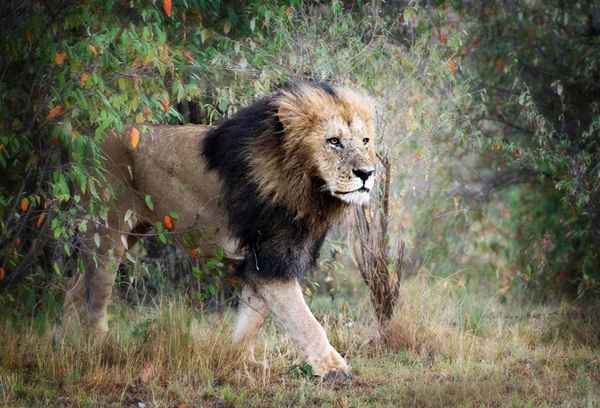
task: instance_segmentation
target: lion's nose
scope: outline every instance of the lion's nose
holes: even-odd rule
[[[358,177],[364,182],[375,172],[375,168],[360,168],[358,169],[353,169],[353,173]]]

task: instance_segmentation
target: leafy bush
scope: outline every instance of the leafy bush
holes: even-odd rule
[[[194,122],[213,123],[288,81],[302,79],[348,82],[372,89],[382,86],[375,80],[386,72],[389,53],[384,46],[386,24],[376,12],[365,7],[348,12],[341,3],[310,6],[294,1],[272,2],[250,1],[242,9],[220,1],[175,2],[169,9],[167,1],[151,4],[139,1],[126,2],[116,1],[64,2],[59,4],[7,2],[2,6],[4,16],[2,53],[7,56],[3,69],[0,146],[0,165],[7,176],[0,183],[2,284],[6,286],[26,277],[29,285],[83,269],[77,251],[93,251],[95,242],[81,242],[79,235],[96,219],[106,217],[106,201],[111,197],[111,186],[106,184],[102,172],[102,158],[98,147],[107,131],[124,132],[127,125],[133,124],[139,132],[132,137],[143,139],[146,124]],[[158,238],[168,242],[168,233],[162,225],[157,225]],[[199,268],[212,267],[196,265],[192,269],[200,280],[209,275]]]
[[[600,254],[597,250],[600,236],[600,150],[600,95],[598,87],[600,56],[598,7],[592,2],[545,2],[475,2],[407,9],[403,19],[412,23],[432,45],[427,54],[433,64],[435,54],[441,55],[436,65],[445,68],[452,77],[451,82],[435,89],[444,90],[454,105],[441,110],[453,123],[431,146],[445,157],[430,166],[442,171],[433,188],[427,183],[427,192],[421,194],[419,217],[414,225],[420,226],[423,248],[420,254],[427,266],[444,274],[466,271],[473,277],[485,271],[500,278],[502,294],[512,287],[537,288],[540,295],[551,295],[558,289],[593,294],[600,286]],[[433,123],[442,123],[441,119],[433,118]]]
[[[0,283],[3,287],[25,278],[25,288],[43,288],[56,279],[82,269],[77,252],[86,249],[78,237],[94,220],[105,215],[111,188],[104,181],[98,144],[109,129],[122,133],[127,125],[135,125],[143,139],[146,124],[197,122],[213,124],[256,98],[293,79],[326,80],[365,88],[376,98],[381,149],[393,161],[390,240],[402,239],[407,243],[406,270],[457,275],[496,286],[502,295],[515,288],[538,288],[543,295],[548,289],[575,288],[581,293],[593,293],[600,281],[599,229],[598,74],[598,12],[592,2],[513,2],[506,5],[501,2],[392,2],[381,7],[359,2],[306,3],[291,0],[266,3],[256,0],[241,3],[206,0],[179,2],[106,1],[16,2],[2,3],[1,31],[0,140]],[[203,284],[208,273],[192,258],[180,270],[190,270]],[[157,224],[160,239],[168,241],[168,231]],[[202,298],[211,297],[215,283],[211,281]]]
[[[542,3],[519,2],[511,5],[489,1],[477,11],[470,9],[467,18],[470,29],[469,46],[474,47],[465,63],[468,78],[474,84],[476,104],[467,119],[479,129],[472,141],[480,145],[488,158],[493,151],[493,164],[499,168],[495,178],[510,174],[513,184],[525,182],[534,187],[506,197],[510,216],[518,232],[517,245],[511,253],[517,259],[523,280],[542,286],[576,287],[580,293],[599,287],[600,280],[600,153],[600,25],[598,5],[588,1],[563,2],[551,1]]]

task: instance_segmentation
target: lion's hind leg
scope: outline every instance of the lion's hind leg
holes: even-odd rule
[[[238,347],[243,347],[244,357],[250,363],[256,365],[262,365],[257,362],[254,354],[256,337],[265,320],[268,315],[268,308],[264,300],[253,288],[251,285],[245,285],[242,290],[236,321],[233,332],[233,343]]]
[[[89,233],[83,239],[81,253],[84,263],[84,271],[73,278],[71,286],[65,294],[63,318],[63,328],[66,333],[73,333],[77,328],[88,329],[95,334],[105,334],[108,330],[108,307],[111,302],[113,287],[119,265],[123,258],[127,249],[135,244],[141,234],[149,228],[149,224],[140,223],[132,229],[119,218],[118,214],[122,214],[126,211],[116,211],[109,216],[109,225],[98,225],[90,229]]]
[[[103,234],[98,233],[100,240],[100,248],[95,248],[94,243],[87,245],[89,253],[83,253],[85,271],[73,277],[70,287],[65,294],[63,324],[65,332],[71,333],[79,329],[89,329],[96,334],[105,334],[108,330],[108,306],[111,300],[113,286],[117,270],[126,250],[119,231],[108,231],[102,226]]]

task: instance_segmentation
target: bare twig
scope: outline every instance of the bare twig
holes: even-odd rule
[[[387,155],[379,158],[384,168],[382,188],[375,196],[370,207],[356,207],[354,229],[358,244],[354,249],[356,261],[363,279],[369,289],[371,301],[379,324],[380,334],[384,334],[398,301],[404,254],[404,243],[400,241],[396,260],[391,263],[389,258],[388,243],[389,212],[391,180],[391,166]],[[389,266],[394,264],[393,269]]]

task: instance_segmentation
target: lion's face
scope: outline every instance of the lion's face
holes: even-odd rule
[[[277,94],[269,103],[276,109],[276,118],[282,129],[277,132],[267,131],[249,145],[247,149],[247,156],[250,164],[252,180],[257,184],[259,194],[265,199],[291,209],[299,218],[312,214],[315,204],[315,190],[320,194],[328,194],[346,203],[355,204],[364,204],[368,201],[375,182],[375,168],[376,158],[374,147],[375,140],[373,103],[368,96],[346,88],[306,84],[301,84]]]
[[[335,115],[325,122],[322,128],[324,130],[319,141],[320,145],[316,153],[316,162],[320,176],[325,182],[325,188],[330,194],[343,201],[352,204],[367,204],[375,182],[375,158],[373,134],[370,124],[365,122],[365,118],[357,114],[354,114],[345,118],[340,115]]]

